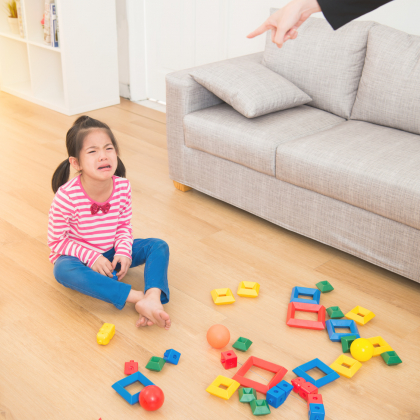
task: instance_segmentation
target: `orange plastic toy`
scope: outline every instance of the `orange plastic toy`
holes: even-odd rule
[[[220,349],[224,347],[229,343],[230,337],[230,333],[228,329],[224,326],[219,324],[216,324],[209,328],[207,335],[207,341],[213,348]]]

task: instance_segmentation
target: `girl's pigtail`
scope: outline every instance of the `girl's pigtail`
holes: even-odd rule
[[[126,170],[124,165],[120,158],[117,155],[117,159],[118,163],[117,168],[114,175],[118,176],[119,177],[125,178],[126,176]]]
[[[69,159],[66,159],[58,166],[53,175],[52,180],[52,187],[54,194],[58,191],[59,188],[67,182],[68,182],[70,173],[70,164]]]

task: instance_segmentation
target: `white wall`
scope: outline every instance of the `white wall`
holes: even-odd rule
[[[125,3],[143,3],[142,18],[145,22],[139,21],[138,25],[143,25],[146,33],[129,40],[134,44],[139,43],[138,48],[145,48],[146,75],[138,71],[131,75],[131,81],[141,78],[144,83],[146,97],[165,101],[165,75],[169,72],[264,50],[265,36],[260,36],[251,40],[247,39],[246,35],[261,24],[268,16],[270,7],[282,7],[290,0],[117,0],[117,8],[123,9]],[[420,0],[395,0],[357,20],[372,20],[420,36]],[[121,49],[120,72],[121,84],[125,83],[126,72],[122,67],[127,65],[126,50]],[[118,37],[122,39],[126,34],[123,27],[122,10],[118,27]],[[322,12],[312,16],[323,18]]]
[[[117,33],[118,51],[119,87],[120,85],[120,96],[127,98],[131,97],[129,88],[130,82],[129,62],[128,37],[128,29],[126,0],[116,0]]]

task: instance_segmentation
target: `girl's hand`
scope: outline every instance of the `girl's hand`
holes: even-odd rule
[[[113,269],[111,262],[105,257],[102,254],[95,262],[92,266],[91,269],[101,274],[112,278],[113,277],[112,273]]]
[[[115,268],[118,262],[120,263],[121,267],[120,271],[117,274],[118,280],[121,281],[126,274],[128,270],[128,269],[131,265],[132,261],[130,258],[120,255],[115,255],[112,264],[112,270],[115,270]]]

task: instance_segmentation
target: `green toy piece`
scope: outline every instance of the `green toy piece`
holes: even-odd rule
[[[239,401],[243,403],[249,403],[252,401],[257,399],[256,390],[253,388],[242,388],[238,390],[239,397]]]
[[[252,344],[253,343],[252,341],[248,339],[243,337],[239,337],[237,341],[234,343],[232,347],[236,349],[244,352],[247,351]]]
[[[323,281],[316,283],[317,288],[323,293],[327,293],[332,291],[333,290],[334,290],[333,286],[327,281]]]
[[[343,353],[349,353],[350,351],[350,347],[352,343],[357,337],[354,335],[347,335],[349,336],[345,336],[341,337],[341,339],[342,349]]]
[[[266,415],[271,413],[270,409],[266,400],[256,400],[258,399],[251,401],[250,404],[253,415],[258,416]]]
[[[342,312],[338,306],[335,306],[331,307],[326,309],[326,310],[330,318],[335,319],[343,318],[344,316],[343,312]]]
[[[389,351],[387,352],[381,353],[381,355],[383,359],[388,366],[396,365],[402,363],[402,361],[395,351]]]
[[[147,362],[146,368],[153,371],[161,371],[166,362],[163,358],[152,356],[148,363]]]

